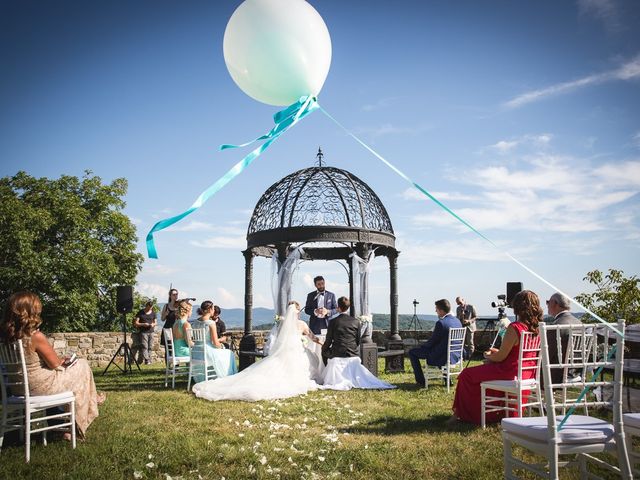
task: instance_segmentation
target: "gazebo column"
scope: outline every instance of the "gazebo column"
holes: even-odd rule
[[[240,342],[239,348],[240,352],[239,359],[239,370],[242,370],[255,362],[255,356],[245,355],[241,352],[253,352],[256,348],[256,343],[255,338],[252,334],[252,309],[253,297],[252,293],[253,271],[253,258],[255,254],[252,249],[248,249],[242,252],[245,258],[245,284],[244,307],[244,334]]]
[[[398,302],[397,279],[397,260],[398,252],[395,249],[388,254],[388,258],[390,266],[390,334],[387,343],[387,351],[382,354],[385,359],[385,371],[395,373],[404,372],[404,344],[399,334],[398,321]]]
[[[353,280],[354,282],[352,259],[347,257],[346,262],[348,266],[348,271],[349,293],[349,297],[351,304],[349,313],[352,317],[356,315],[355,308],[354,293]]]
[[[389,254],[388,258],[390,266],[390,334],[389,341],[401,341],[401,338],[399,334],[398,307],[398,297],[397,274],[397,257],[399,252],[395,251]]]

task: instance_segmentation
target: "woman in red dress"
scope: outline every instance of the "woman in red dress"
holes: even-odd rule
[[[543,312],[537,295],[533,291],[525,290],[518,293],[514,299],[513,304],[514,312],[517,316],[517,321],[509,325],[499,350],[494,348],[484,353],[485,364],[465,369],[461,373],[458,380],[453,406],[453,419],[481,425],[481,383],[490,380],[512,380],[517,376],[519,351],[519,345],[522,332],[532,332],[538,335],[538,324],[543,318]],[[498,422],[504,415],[504,411],[487,413],[486,422]],[[525,370],[522,375],[526,378],[531,378],[535,372],[531,370]],[[488,390],[489,395],[492,390]]]

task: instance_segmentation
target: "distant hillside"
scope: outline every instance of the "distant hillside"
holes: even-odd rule
[[[389,330],[390,324],[390,314],[379,314],[373,313],[373,327],[377,330]],[[420,322],[420,329],[425,330],[432,330],[438,318],[434,315],[418,315]],[[273,324],[273,310],[268,310],[271,314],[267,321],[263,322],[258,321],[254,311],[254,316],[253,325],[255,330],[269,330]],[[399,314],[399,330],[408,330],[411,322],[412,314]],[[308,316],[303,313],[301,319],[308,322]],[[410,329],[416,329],[413,324]]]

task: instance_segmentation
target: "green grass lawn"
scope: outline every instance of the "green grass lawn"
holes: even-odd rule
[[[24,464],[24,446],[6,446],[0,454],[0,479],[133,479],[215,479],[274,478],[309,479],[331,478],[372,479],[496,479],[502,477],[502,443],[498,425],[485,430],[461,423],[449,428],[444,424],[450,415],[453,396],[440,384],[419,390],[414,386],[412,373],[381,375],[399,388],[389,391],[370,391],[354,390],[347,392],[319,391],[288,400],[257,402],[211,402],[198,399],[186,392],[186,381],[179,382],[174,390],[164,388],[164,368],[156,364],[126,376],[113,369],[103,377],[100,369],[94,372],[98,388],[107,392],[107,400],[98,417],[88,430],[88,439],[74,450],[64,441],[52,441],[45,447],[39,442],[33,445],[30,464]],[[578,478],[573,471],[562,477]]]

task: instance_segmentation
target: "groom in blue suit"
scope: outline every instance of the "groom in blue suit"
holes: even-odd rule
[[[321,276],[315,276],[314,283],[316,290],[308,294],[304,310],[306,314],[310,316],[309,327],[312,332],[317,335],[321,334],[321,329],[327,329],[330,320],[337,312],[337,303],[334,293],[330,292],[325,289],[325,279]]]
[[[439,319],[436,323],[434,330],[430,339],[424,344],[409,351],[409,355],[413,370],[416,382],[421,387],[425,387],[425,379],[420,360],[425,358],[428,365],[440,367],[446,365],[447,359],[449,328],[462,328],[460,320],[451,314],[451,306],[449,301],[444,298],[435,302],[435,309]],[[457,362],[460,355],[451,353],[451,362]]]

